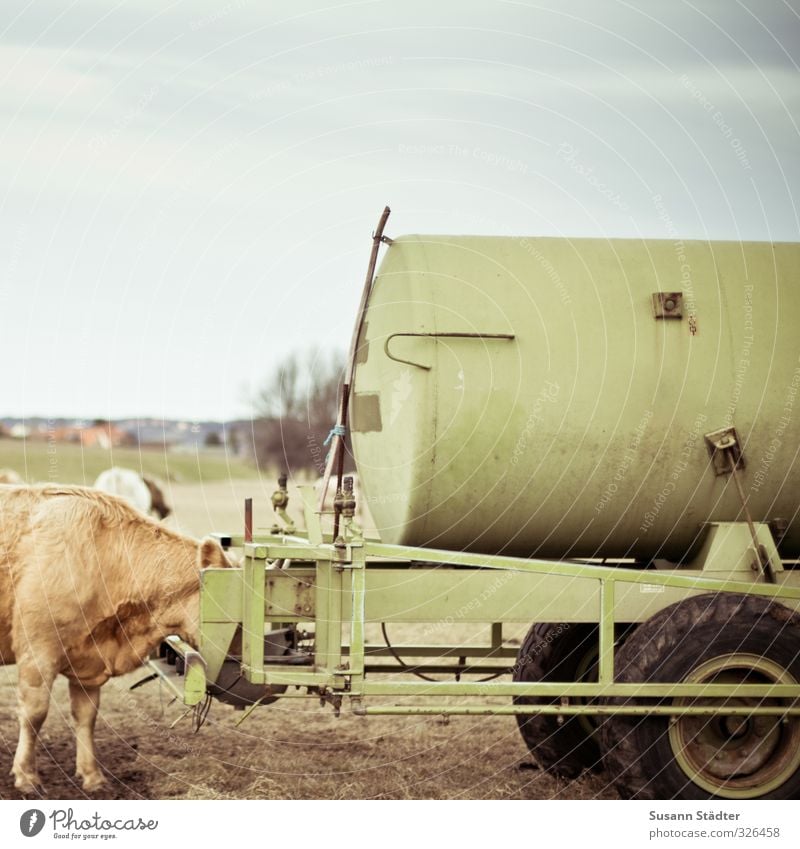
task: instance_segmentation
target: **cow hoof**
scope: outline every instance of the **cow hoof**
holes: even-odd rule
[[[23,777],[15,777],[14,785],[21,795],[26,796],[43,796],[43,790],[42,785],[37,776],[30,777],[27,776]]]
[[[100,773],[95,773],[93,774],[83,776],[82,786],[84,791],[89,792],[93,792],[98,790],[104,786],[106,782],[104,776]]]

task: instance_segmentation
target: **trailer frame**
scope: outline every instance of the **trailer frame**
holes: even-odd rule
[[[176,681],[162,663],[157,666],[187,706],[199,703],[205,696],[199,669],[210,684],[216,679],[238,631],[241,635],[241,674],[250,684],[308,688],[308,694],[339,705],[348,697],[356,714],[516,715],[528,713],[581,714],[703,714],[800,716],[800,683],[744,684],[650,683],[622,684],[614,681],[615,635],[620,625],[642,622],[669,605],[701,593],[736,593],[762,596],[800,612],[800,573],[783,569],[768,525],[757,526],[758,540],[768,553],[778,583],[763,582],[748,528],[744,523],[712,523],[691,568],[641,569],[572,561],[541,560],[391,545],[355,538],[335,543],[323,535],[314,513],[307,509],[308,535],[266,534],[246,543],[243,537],[219,535],[227,547],[241,550],[243,565],[233,569],[208,569],[202,574],[199,654],[204,662],[191,661],[192,675]],[[469,676],[512,672],[516,648],[503,643],[503,623],[537,621],[597,624],[599,631],[597,682],[474,681]],[[490,639],[484,646],[429,642],[391,646],[366,641],[367,625],[400,623],[421,625],[442,635],[454,623],[490,625]],[[297,666],[265,658],[264,634],[276,627],[307,627],[313,625],[313,663]],[[562,703],[531,705],[452,703],[451,698],[467,699],[528,696],[558,698]],[[791,702],[745,707],[680,704],[684,698],[724,700],[734,698],[779,699]],[[425,700],[425,704],[364,704],[371,697]],[[456,681],[408,680],[413,672],[455,675]],[[429,658],[439,663],[391,665],[384,658],[398,656],[410,659]],[[653,704],[607,705],[605,699],[649,699]]]

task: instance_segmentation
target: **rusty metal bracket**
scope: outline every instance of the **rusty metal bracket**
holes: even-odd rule
[[[431,366],[405,359],[392,354],[389,347],[392,340],[397,337],[431,338],[436,339],[442,338],[487,339],[515,340],[515,334],[492,333],[446,332],[397,332],[389,335],[385,340],[384,349],[387,357],[391,360],[420,368],[424,370],[430,370]]]
[[[766,549],[758,540],[756,528],[747,505],[747,499],[738,472],[744,467],[745,463],[737,432],[732,426],[705,434],[705,440],[709,448],[716,475],[730,474],[742,504],[742,509],[750,532],[757,558],[757,562],[753,564],[754,571],[760,571],[767,583],[776,583],[773,567]]]
[[[652,294],[652,303],[655,318],[674,318],[681,319],[682,315],[683,297],[682,292],[657,292]]]
[[[740,441],[735,427],[727,427],[705,434],[704,437],[714,466],[715,474],[719,476],[730,473],[732,464],[738,469],[744,468],[746,464],[740,446]]]

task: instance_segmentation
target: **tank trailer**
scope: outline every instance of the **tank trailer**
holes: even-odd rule
[[[269,534],[253,534],[250,504],[243,534],[218,536],[225,546],[241,551],[242,566],[202,574],[200,645],[193,648],[172,637],[151,664],[201,718],[212,697],[250,710],[282,698],[318,698],[338,711],[346,704],[357,715],[512,715],[539,765],[566,777],[604,767],[623,798],[796,798],[800,792],[800,409],[800,244],[454,236],[385,237],[386,209],[376,230],[326,475],[336,489],[333,517],[323,514],[312,489],[302,489],[305,531],[293,527],[284,476],[273,499],[277,520]],[[355,526],[353,481],[343,474],[344,433],[350,433],[362,498],[366,498],[379,540]],[[530,627],[519,647],[506,639],[512,628]],[[392,630],[419,635],[400,642]],[[484,639],[459,640],[465,629]]]

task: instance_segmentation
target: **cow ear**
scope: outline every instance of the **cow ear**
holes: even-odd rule
[[[230,565],[227,560],[219,544],[214,539],[206,538],[201,542],[198,556],[200,568],[217,567],[226,567]]]

